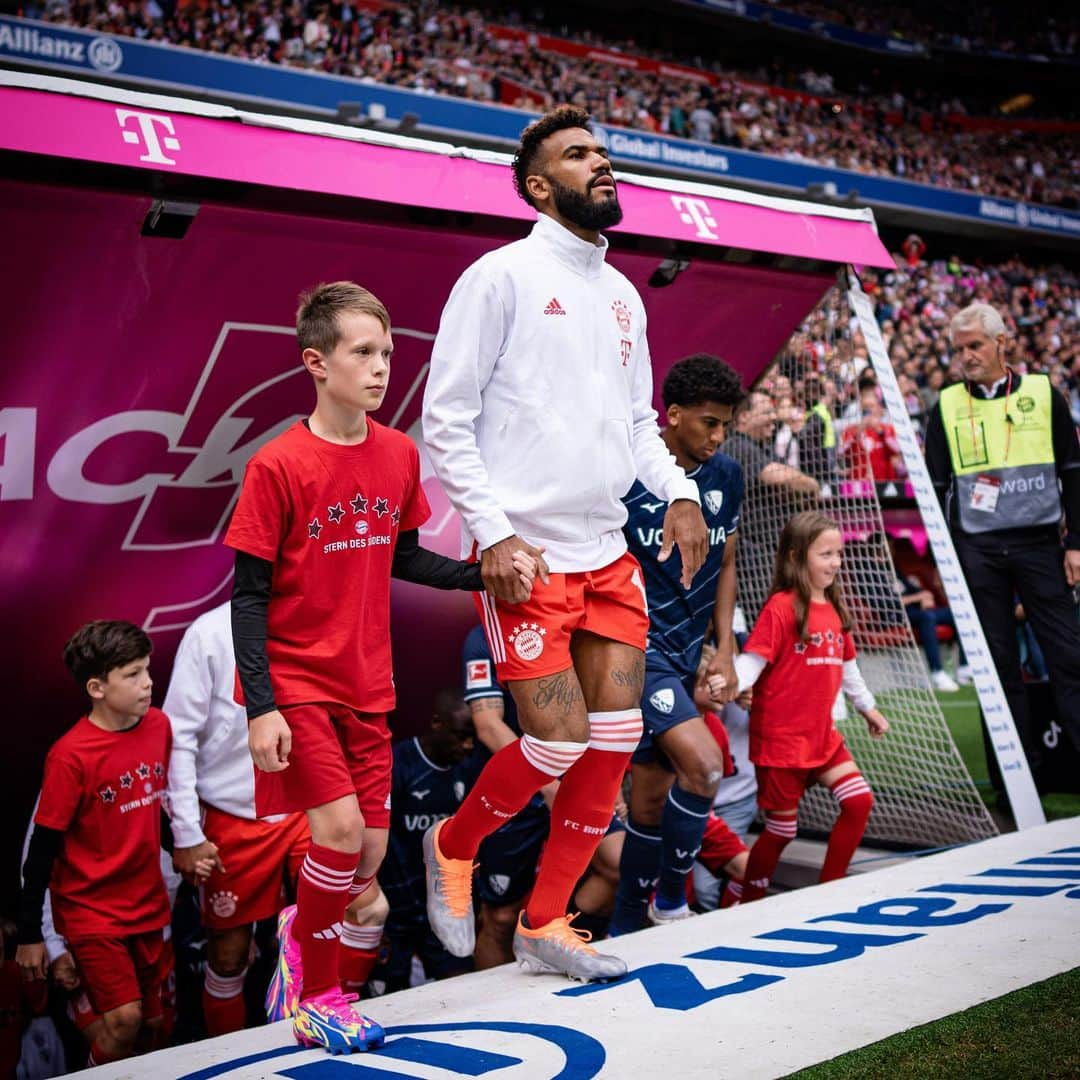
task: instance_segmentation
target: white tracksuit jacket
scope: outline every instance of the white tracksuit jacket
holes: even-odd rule
[[[248,728],[245,708],[234,701],[235,672],[236,666],[232,641],[229,603],[225,603],[200,616],[186,631],[179,646],[163,708],[171,723],[173,742],[167,787],[176,847],[191,847],[206,839],[201,824],[201,802],[237,817],[254,821],[254,767],[248,747]]]
[[[527,237],[482,256],[458,280],[444,309],[433,350],[423,407],[423,434],[435,472],[463,521],[466,551],[475,539],[481,550],[514,534],[545,548],[548,565],[555,572],[589,571],[609,565],[627,549],[621,530],[627,516],[621,500],[637,477],[660,499],[699,499],[697,490],[660,439],[652,397],[652,375],[643,303],[632,284],[605,260],[607,240],[593,246],[544,214]]]

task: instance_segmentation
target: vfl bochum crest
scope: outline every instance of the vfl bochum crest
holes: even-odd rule
[[[719,513],[723,504],[723,491],[715,488],[704,493],[704,500],[706,507],[710,513],[715,514]]]

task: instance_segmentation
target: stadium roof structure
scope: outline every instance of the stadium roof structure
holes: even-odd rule
[[[504,174],[510,155],[347,125],[254,112],[183,98],[147,94],[83,81],[0,70],[0,149],[63,159],[401,205],[511,219],[530,219],[534,213],[517,198]],[[790,267],[847,263],[889,267],[894,264],[877,237],[871,209],[831,207],[707,184],[620,173],[626,220],[612,232],[722,249],[738,249],[779,257]]]

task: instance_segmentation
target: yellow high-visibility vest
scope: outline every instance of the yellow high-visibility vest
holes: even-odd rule
[[[1009,395],[992,399],[970,394],[964,383],[953,385],[940,392],[939,404],[954,474],[953,498],[957,499],[957,519],[964,532],[974,533],[1058,523],[1063,513],[1054,457],[1052,431],[1052,387],[1046,375],[1026,375],[1019,378]]]

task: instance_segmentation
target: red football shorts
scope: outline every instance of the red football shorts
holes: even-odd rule
[[[530,599],[520,604],[504,604],[485,592],[473,593],[500,681],[534,679],[571,668],[570,640],[573,633],[580,630],[645,650],[649,623],[641,565],[627,552],[616,561],[596,571],[551,574],[547,586],[536,578]]]
[[[742,852],[748,850],[746,845],[721,817],[712,811],[707,818],[705,832],[697,859],[715,876],[719,876],[726,864]]]
[[[286,880],[294,882],[311,841],[307,820],[303,813],[292,814],[279,821],[246,820],[206,805],[203,816],[203,831],[207,838],[217,845],[224,872],[215,869],[200,889],[203,926],[212,930],[223,930],[250,924],[277,914],[282,905],[282,889]]]
[[[94,1012],[100,1015],[130,1002],[141,1001],[144,1020],[153,1020],[162,1016],[162,985],[169,973],[172,950],[160,930],[118,938],[98,937],[69,942],[69,947],[78,968],[84,988]]]
[[[817,781],[821,774],[839,765],[853,760],[843,740],[827,762],[810,769],[755,765],[758,788],[757,802],[761,810],[778,812],[796,810],[805,790]]]
[[[292,747],[287,768],[279,772],[266,772],[255,767],[255,808],[259,817],[304,811],[355,793],[366,825],[377,828],[389,828],[392,767],[391,737],[385,714],[360,713],[340,704],[313,703],[282,707],[282,712],[292,732]]]

